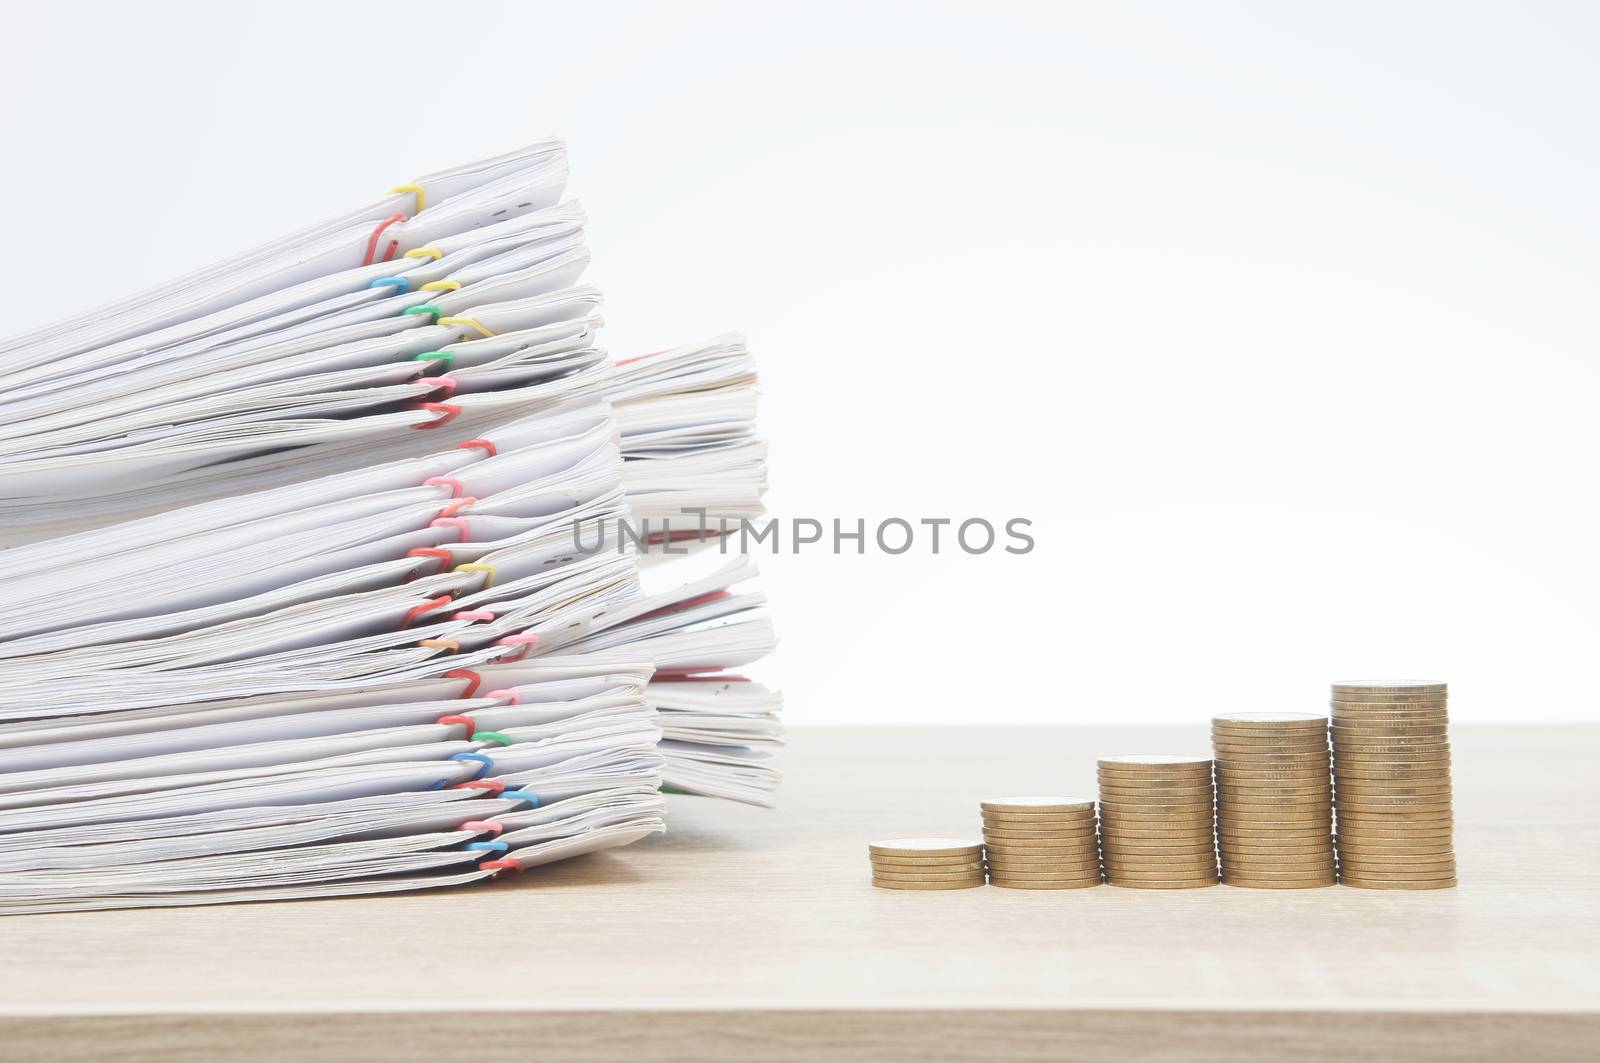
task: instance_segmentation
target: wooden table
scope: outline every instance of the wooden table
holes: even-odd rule
[[[439,1060],[1106,1059],[1595,1059],[1600,1046],[1600,727],[1456,728],[1459,889],[1433,892],[1191,890],[893,892],[869,888],[865,843],[870,837],[976,832],[978,798],[1010,792],[1091,792],[1096,753],[1205,749],[1203,728],[796,729],[780,813],[674,797],[669,837],[466,891],[332,901],[20,917],[0,921],[0,1058],[7,1060]]]

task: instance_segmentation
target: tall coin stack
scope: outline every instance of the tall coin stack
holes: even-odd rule
[[[1256,888],[1306,888],[1331,886],[1335,883],[1328,725],[1327,717],[1297,713],[1232,713],[1211,718],[1217,795],[1217,834],[1223,884]]]
[[[950,890],[983,886],[985,881],[981,843],[968,839],[936,838],[903,838],[870,843],[868,847],[872,873],[872,883],[875,887],[905,890]]]
[[[1343,885],[1382,889],[1435,889],[1456,886],[1446,683],[1354,681],[1333,684],[1331,728],[1337,829],[1335,843]]]
[[[1094,801],[1042,796],[985,800],[980,803],[987,864],[991,885],[1027,889],[1063,889],[1096,886],[1102,881]]]
[[[1103,860],[1108,884],[1138,888],[1190,888],[1214,885],[1218,880],[1214,827],[1214,791],[1211,760],[1203,758],[1154,754],[1104,757],[1098,761],[1099,795]]]

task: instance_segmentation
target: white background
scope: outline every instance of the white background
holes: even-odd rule
[[[7,9],[3,97],[6,308],[18,330],[86,308],[372,198],[411,177],[553,133],[567,137],[619,357],[742,327],[761,357],[778,516],[1032,518],[1038,547],[1028,556],[801,554],[765,562],[785,644],[762,674],[785,687],[792,722],[1195,721],[1222,707],[1316,709],[1331,678],[1417,675],[1451,680],[1457,720],[1595,718],[1600,576],[1597,255],[1600,250],[1597,18],[1593,4],[1305,4],[428,4],[33,4]]]

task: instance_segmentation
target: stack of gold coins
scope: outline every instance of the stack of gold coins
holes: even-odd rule
[[[868,847],[873,886],[903,890],[949,890],[982,886],[985,881],[981,842],[968,839],[935,838],[903,838],[871,843]]]
[[[1128,755],[1101,758],[1098,762],[1099,798],[1103,862],[1108,884],[1140,888],[1190,888],[1214,885],[1218,880],[1214,830],[1214,791],[1210,759],[1177,755]]]
[[[1217,794],[1217,838],[1224,885],[1259,888],[1306,888],[1332,886],[1336,880],[1332,832],[1332,798],[1327,718],[1309,713],[1230,713],[1211,718]]]
[[[1337,820],[1336,848],[1341,882],[1348,886],[1384,889],[1437,889],[1456,885],[1446,683],[1354,681],[1333,684],[1331,727]]]
[[[985,800],[980,803],[989,882],[997,886],[1028,889],[1066,889],[1098,885],[1102,881],[1094,801],[1062,797],[1031,796]]]

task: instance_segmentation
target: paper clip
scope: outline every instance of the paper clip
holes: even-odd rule
[[[444,397],[448,398],[452,396],[458,383],[453,377],[447,375],[435,377],[419,377],[413,383],[427,385],[431,391],[444,391]]]
[[[442,678],[465,678],[470,681],[466,691],[460,696],[464,699],[472,699],[482,684],[481,676],[477,672],[470,669],[454,669],[443,674]]]
[[[477,865],[480,870],[491,870],[497,872],[504,870],[519,872],[523,869],[515,859],[497,859],[499,860],[486,861]]]
[[[495,796],[499,796],[505,791],[505,784],[495,779],[474,779],[452,785],[450,788],[459,789],[477,789],[486,791]]]
[[[424,557],[436,560],[440,563],[440,571],[447,569],[453,561],[453,556],[449,551],[442,548],[431,547],[427,548],[415,548],[408,550],[405,556],[410,557]]]
[[[404,616],[400,624],[401,628],[407,628],[419,617],[426,613],[443,607],[453,600],[448,594],[430,600],[409,610]]]
[[[475,722],[471,716],[464,714],[448,714],[435,719],[435,723],[441,725],[454,725],[459,724],[466,727],[468,737],[477,730]]]
[[[506,658],[510,660],[520,660],[526,657],[531,648],[538,643],[539,637],[535,634],[525,632],[506,636],[497,641],[499,645],[519,646],[523,647],[522,652],[513,658]]]
[[[430,245],[410,250],[404,253],[403,257],[410,258],[429,258],[434,260],[438,260],[444,256],[444,252],[436,247]]]
[[[451,488],[451,499],[461,498],[464,488],[459,478],[448,476],[434,476],[423,481],[423,486],[446,486]]]
[[[497,447],[489,439],[475,438],[463,441],[457,444],[457,449],[484,449],[489,457],[496,457],[498,453]]]
[[[510,851],[508,843],[496,840],[490,841],[477,841],[466,843],[463,847],[468,850],[479,851],[490,851],[504,853]]]
[[[498,689],[487,692],[486,697],[505,700],[508,705],[517,705],[521,704],[520,695],[513,690],[507,689]]]
[[[470,741],[477,742],[492,742],[504,746],[510,746],[514,744],[512,739],[500,731],[477,731],[470,736]]]
[[[416,213],[422,212],[425,208],[425,193],[423,187],[414,183],[408,183],[395,186],[389,190],[388,194],[397,194],[410,193],[415,196],[416,206]]]
[[[375,258],[378,242],[385,229],[397,222],[407,221],[407,216],[403,214],[396,214],[385,219],[378,224],[369,238],[362,266],[372,264]],[[390,260],[398,246],[398,240],[391,240],[389,248],[383,257],[384,261]]]
[[[481,779],[492,772],[494,768],[494,762],[490,757],[481,753],[471,752],[461,752],[463,753],[452,754],[449,759],[462,762],[474,761],[480,764],[480,768],[474,779]]]
[[[476,503],[478,499],[474,496],[457,497],[442,508],[436,516],[440,518],[453,517],[458,513]]]
[[[429,351],[420,353],[414,356],[412,360],[436,362],[441,362],[446,372],[453,366],[454,353],[443,351]]]
[[[462,287],[461,282],[447,279],[438,281],[428,282],[419,287],[419,291],[451,291],[458,290]]]
[[[470,820],[459,825],[458,830],[491,831],[497,835],[504,831],[504,826],[498,820]]]
[[[447,316],[437,318],[436,324],[445,325],[464,325],[477,331],[485,338],[494,337],[494,333],[474,318],[460,316]]]
[[[462,409],[459,405],[451,403],[422,402],[414,404],[414,408],[440,414],[437,418],[427,423],[410,426],[416,430],[425,430],[437,428],[452,421],[462,413]]]
[[[439,308],[432,304],[422,304],[410,307],[402,311],[402,315],[425,314],[429,314],[437,317],[441,312]]]
[[[402,293],[409,291],[410,283],[408,279],[402,276],[391,276],[375,279],[369,283],[368,288],[393,287]]]
[[[440,517],[430,521],[429,527],[447,527],[454,528],[458,534],[458,543],[469,543],[470,527],[465,519],[457,517]]]
[[[540,797],[534,792],[516,789],[514,790],[503,790],[499,795],[502,799],[526,801],[532,808],[540,807]]]
[[[451,653],[458,652],[460,648],[459,642],[452,640],[431,638],[422,640],[417,645],[427,648],[434,649],[443,649]]]
[[[486,590],[493,586],[497,577],[496,569],[493,565],[481,562],[474,562],[456,565],[451,572],[476,572],[482,574],[484,578],[484,583],[480,590]]]
[[[459,611],[452,615],[452,619],[460,621],[493,623],[497,616],[489,610],[470,610],[468,611]]]

